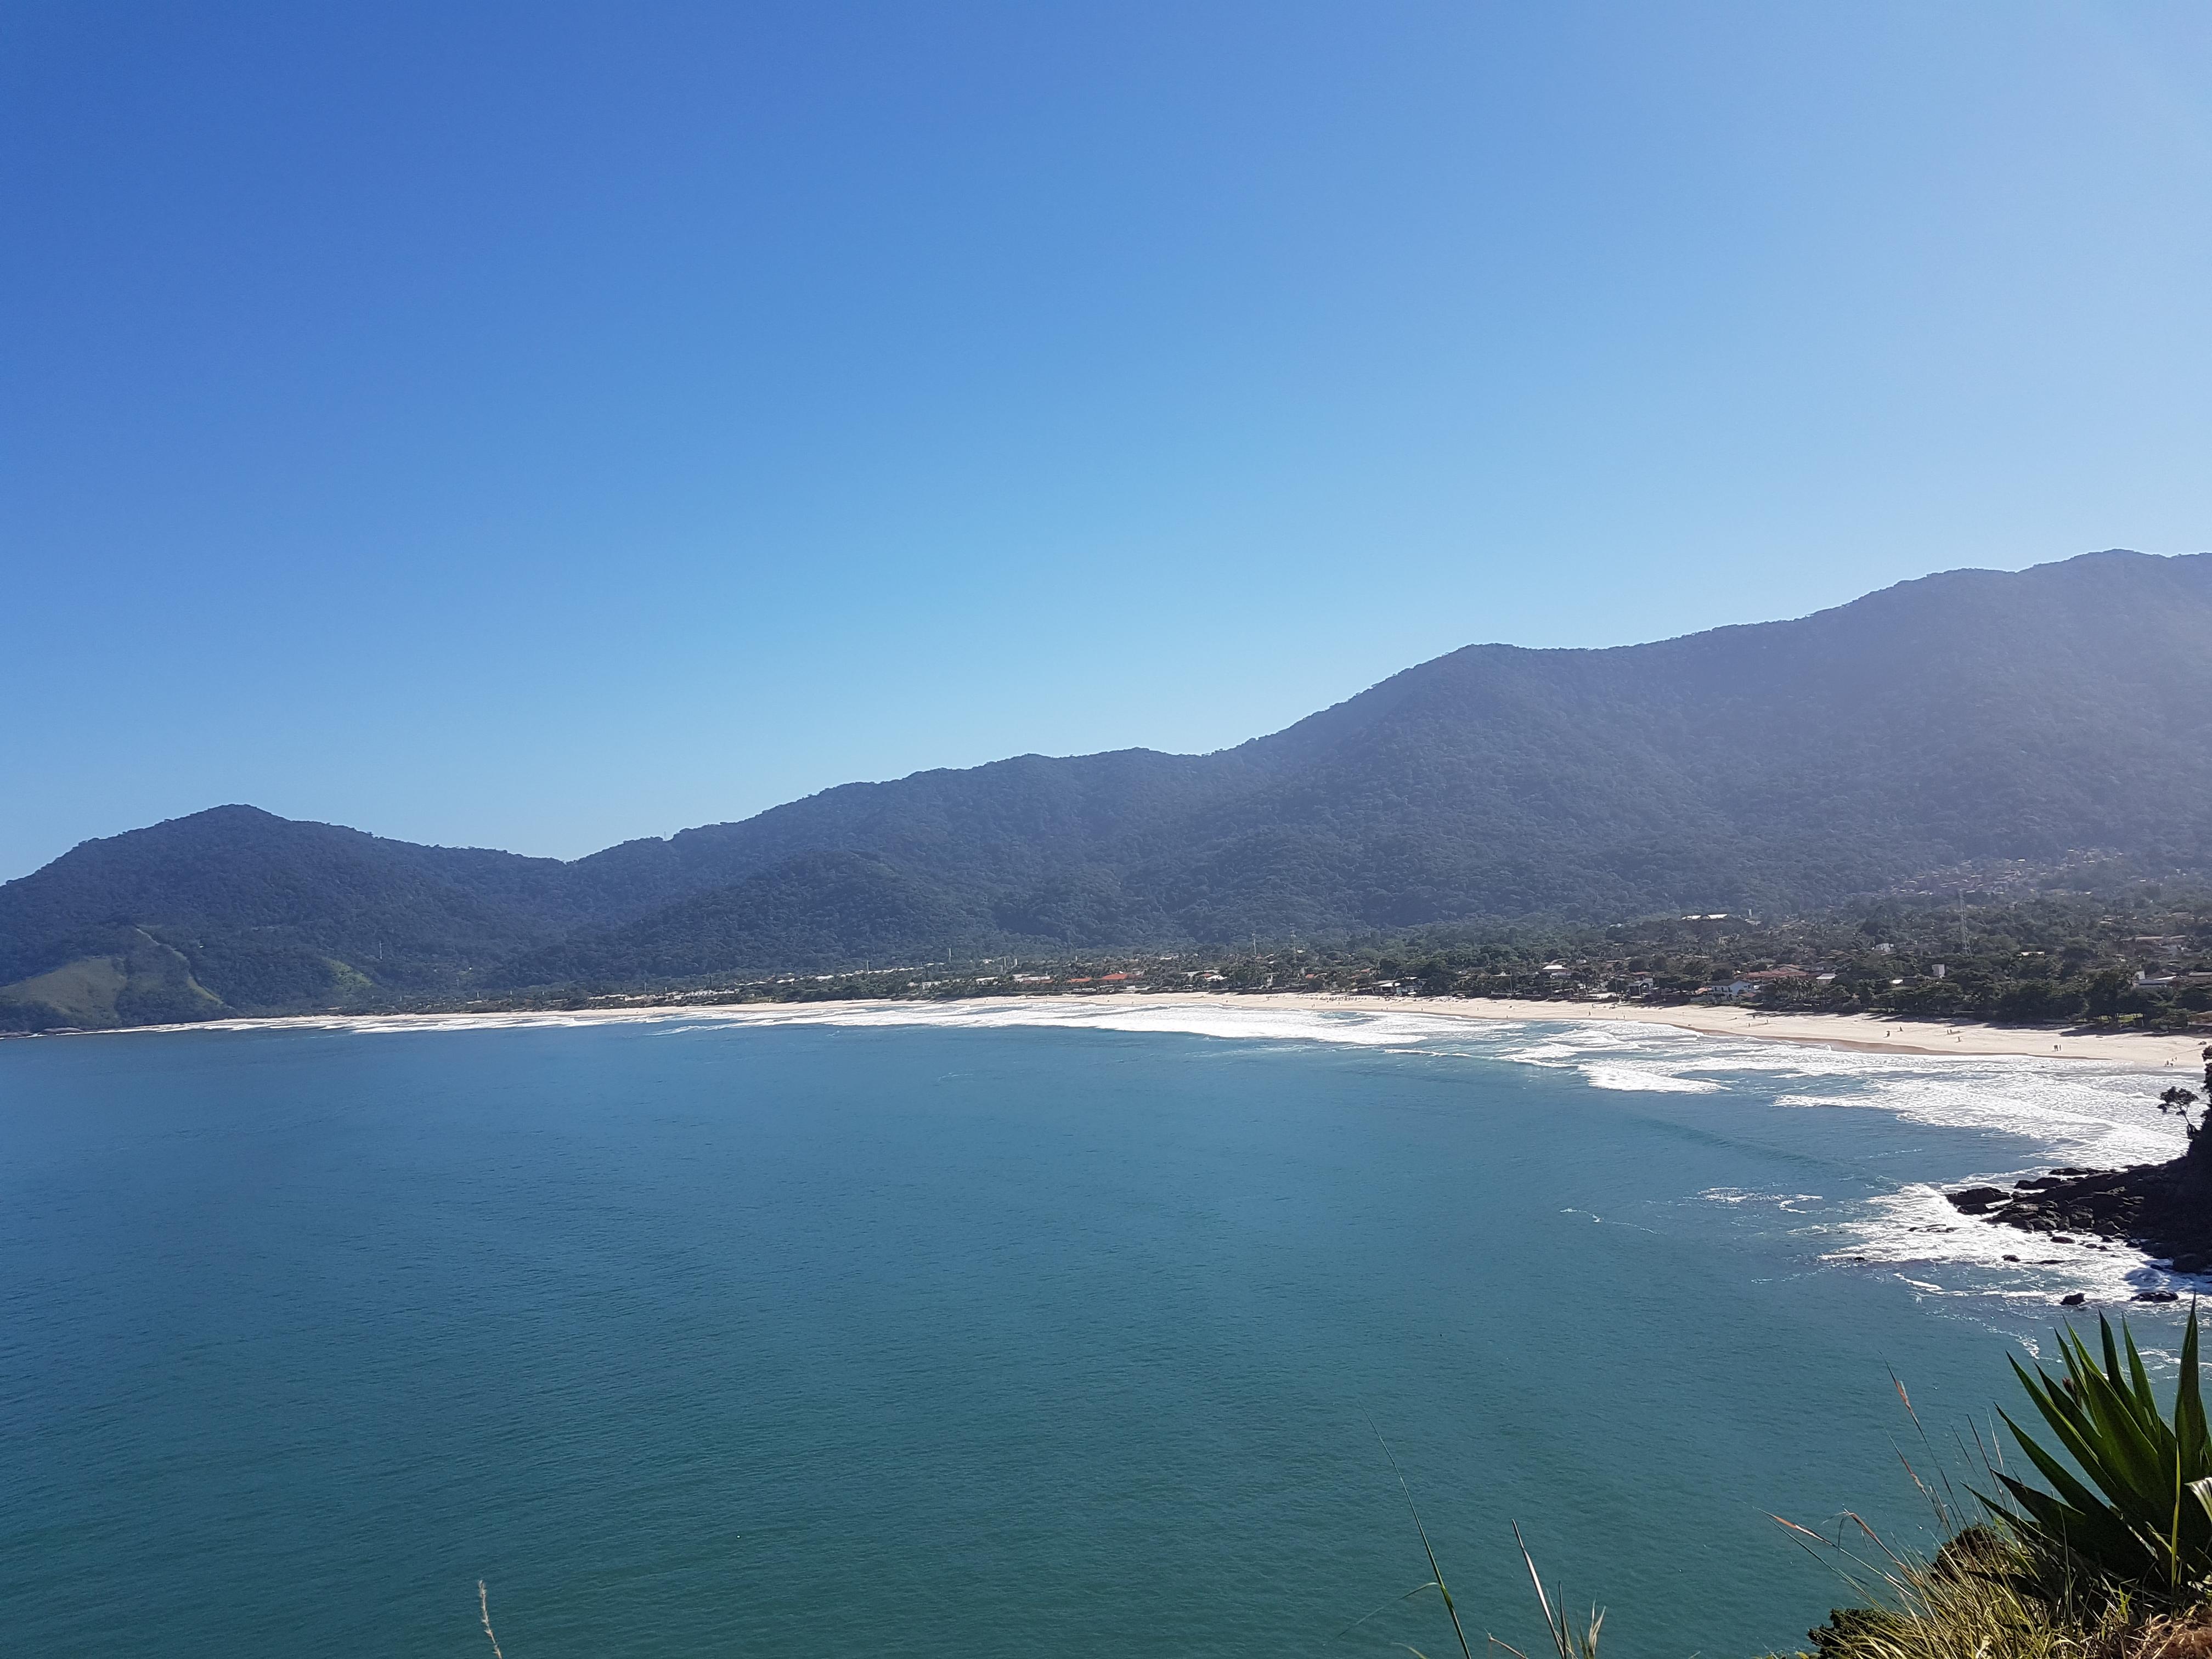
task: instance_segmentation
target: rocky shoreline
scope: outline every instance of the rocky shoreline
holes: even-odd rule
[[[1960,1212],[2066,1244],[2091,1237],[2118,1243],[2171,1262],[2173,1271],[2185,1274],[2212,1271],[2212,1159],[2199,1154],[2193,1142],[2190,1152],[2168,1162],[2105,1170],[2068,1168],[2016,1182],[2012,1188],[1978,1186],[1948,1193],[1946,1197]],[[2171,1300],[2173,1291],[2145,1291],[2139,1299]]]
[[[2159,1097],[2160,1109],[2179,1116],[2187,1133],[2186,1151],[2175,1159],[2110,1170],[2065,1168],[2018,1182],[2010,1188],[1984,1185],[1949,1192],[1946,1197],[1960,1212],[2067,1243],[2077,1243],[2077,1235],[2119,1243],[2169,1263],[2175,1273],[2194,1274],[2212,1271],[2212,1104],[2201,1119],[2191,1119],[2201,1097],[2187,1088],[2170,1085]],[[2212,1103],[2212,1046],[2201,1052],[2205,1065],[2203,1100]],[[2176,1300],[2172,1291],[2139,1291],[2137,1300]],[[2079,1304],[2082,1296],[2063,1297],[2067,1304]]]

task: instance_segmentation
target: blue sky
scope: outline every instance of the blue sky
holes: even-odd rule
[[[0,878],[21,873],[80,840],[233,799],[410,838],[562,855],[749,812],[831,784],[1024,752],[1228,746],[1468,641],[1607,645],[1810,611],[1934,568],[2022,566],[2114,544],[2175,553],[2212,545],[2212,12],[2199,4],[17,4],[0,28],[0,656],[15,696],[0,741]]]

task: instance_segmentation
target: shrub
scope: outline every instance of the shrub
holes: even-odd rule
[[[2102,1364],[2079,1334],[2069,1328],[2058,1335],[2063,1376],[2012,1364],[2041,1418],[2080,1475],[2004,1413],[2004,1420],[2051,1492],[1998,1472],[2013,1506],[1990,1502],[2032,1555],[2045,1584],[2094,1581],[2176,1607],[2196,1601],[2212,1581],[2212,1454],[2198,1382],[2198,1319],[2192,1307],[2185,1332],[2171,1418],[2162,1414],[2132,1336],[2124,1325],[2117,1340],[2110,1322],[2100,1316]]]

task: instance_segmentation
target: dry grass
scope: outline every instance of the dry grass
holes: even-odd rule
[[[2203,1611],[2182,1619],[2156,1618],[2136,1632],[2125,1650],[2124,1659],[2212,1659],[2212,1619]]]
[[[1932,1559],[1901,1558],[1876,1547],[1884,1559],[1871,1581],[1851,1581],[1869,1604],[1839,1611],[1812,1635],[1812,1651],[1799,1659],[2212,1659],[2212,1602],[2170,1613],[2106,1583],[2053,1599],[2038,1586],[2039,1554],[2017,1537],[1984,1524],[1959,1534]]]
[[[1812,1636],[1817,1659],[2123,1659],[2127,1620],[2124,1610],[2113,1608],[2087,1621],[2077,1613],[2051,1606],[2021,1589],[2015,1582],[2000,1574],[1953,1573],[1931,1566],[1913,1566],[1891,1575],[1887,1605],[1842,1610]]]

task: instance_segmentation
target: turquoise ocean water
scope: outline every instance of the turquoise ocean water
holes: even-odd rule
[[[2005,1354],[2046,1342],[2062,1292],[2116,1299],[2169,1277],[2126,1254],[2035,1245],[1949,1214],[1930,1184],[2048,1165],[2160,1155],[2179,1142],[2149,1078],[2088,1066],[1876,1057],[1583,1023],[1490,1025],[1394,1013],[1129,1006],[1057,1006],[408,1027],[356,1023],[0,1042],[0,1650],[21,1655],[477,1655],[479,1577],[509,1659],[713,1655],[1375,1655],[1449,1644],[1423,1559],[1370,1419],[1395,1445],[1470,1623],[1524,1646],[1540,1637],[1510,1522],[1574,1601],[1608,1604],[1607,1643],[1624,1655],[1742,1655],[1796,1642],[1843,1590],[1765,1516],[1832,1531],[1846,1509],[1910,1538],[1923,1518],[1893,1445],[1919,1453],[1889,1370],[1940,1439],[2008,1395]],[[2136,1310],[2153,1346],[2171,1346],[2172,1310]]]

